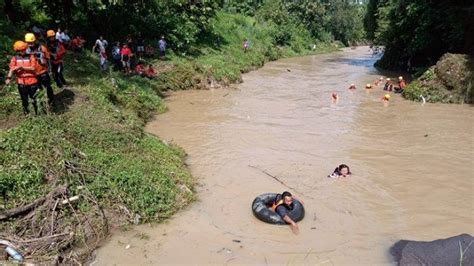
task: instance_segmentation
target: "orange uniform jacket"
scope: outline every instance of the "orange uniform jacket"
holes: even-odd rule
[[[22,85],[32,85],[37,83],[38,81],[36,77],[36,73],[38,69],[38,65],[34,55],[18,56],[20,55],[12,57],[9,66],[14,73],[16,77],[17,84]],[[33,67],[36,69],[32,71],[30,70],[20,69],[16,69],[21,66],[22,67]]]
[[[48,71],[48,63],[50,59],[50,54],[48,50],[45,45],[40,45],[40,49],[43,54],[43,62],[38,62],[38,66],[39,65],[37,74],[39,75],[44,73]]]
[[[38,49],[39,50],[32,51],[30,50],[26,51],[33,55],[35,55],[38,65],[37,70],[37,75],[40,75],[48,71],[48,65],[50,58],[50,54],[46,46],[42,45],[40,45]]]

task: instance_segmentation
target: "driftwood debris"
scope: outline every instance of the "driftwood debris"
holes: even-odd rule
[[[31,203],[12,209],[6,211],[0,214],[0,221],[16,217],[32,210],[44,203],[48,198],[53,198],[65,193],[66,191],[66,187],[62,186],[59,187],[52,191],[46,196],[35,200]]]
[[[28,261],[39,263],[55,264],[59,263],[66,264],[81,264],[86,258],[98,245],[100,241],[106,237],[108,230],[108,221],[102,208],[99,204],[94,194],[85,187],[85,181],[81,180],[81,195],[69,195],[67,185],[57,185],[45,196],[34,200],[30,203],[0,213],[0,221],[6,224],[10,223],[15,226],[7,226],[0,233],[0,239],[6,241],[16,248],[19,253]],[[87,212],[83,211],[79,206],[88,206]],[[81,171],[80,166],[74,165],[76,171]],[[81,201],[81,205],[75,203]]]
[[[278,182],[289,189],[300,195],[313,199],[311,196],[308,196],[303,193],[299,191],[295,188],[289,185],[284,182],[279,178],[276,176],[271,174],[265,170],[259,168],[259,167],[251,165],[247,165],[250,167],[260,171],[270,177],[271,177]]]

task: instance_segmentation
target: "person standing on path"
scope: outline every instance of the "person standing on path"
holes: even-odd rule
[[[35,56],[31,54],[29,56],[26,52],[28,44],[22,41],[18,41],[14,43],[13,49],[17,54],[11,58],[9,66],[9,71],[5,80],[6,85],[10,84],[11,78],[13,74],[15,75],[17,84],[23,107],[23,111],[25,115],[29,114],[28,103],[29,98],[33,99],[32,100],[32,104],[34,108],[35,114],[38,114],[38,111],[36,99],[36,92],[40,86],[39,86],[36,73],[37,69],[37,62]]]
[[[55,39],[55,34],[53,30],[48,30],[47,33],[48,41],[47,46],[50,53],[51,70],[53,74],[53,77],[58,87],[61,88],[65,85],[68,85],[63,75],[63,57],[67,51],[63,45],[59,40]]]
[[[106,50],[105,52],[105,48],[101,49],[101,50],[99,54],[100,62],[100,68],[102,72],[105,72],[107,69],[107,63],[108,65]]]
[[[92,48],[92,52],[98,51],[97,52],[99,53],[108,46],[108,44],[107,40],[104,39],[102,35],[96,41],[93,47]]]
[[[120,71],[122,68],[121,57],[121,53],[120,42],[116,42],[114,46],[112,48],[112,58],[114,65],[114,67],[116,71]]]
[[[62,32],[60,27],[59,26],[55,34],[55,39],[58,39],[56,40],[61,41],[61,34]]]
[[[161,38],[158,43],[160,55],[160,58],[163,60],[165,57],[165,55],[167,44],[164,38],[164,36],[161,36]]]
[[[130,59],[132,55],[132,51],[131,50],[128,46],[127,44],[124,44],[120,52],[121,56],[121,61],[123,66],[124,72],[124,73],[128,74],[131,73],[131,68]]]
[[[145,51],[144,40],[140,31],[136,40],[136,46],[137,44],[136,51],[139,61],[142,58]]]
[[[244,39],[243,45],[243,49],[245,53],[247,52],[250,46],[248,39]]]
[[[38,65],[37,70],[37,74],[38,84],[46,89],[48,101],[49,104],[52,105],[54,100],[54,94],[51,83],[51,79],[49,75],[49,65],[50,55],[48,50],[46,46],[39,44],[34,33],[26,33],[25,36],[25,41],[28,45],[26,52],[27,55],[34,55]]]

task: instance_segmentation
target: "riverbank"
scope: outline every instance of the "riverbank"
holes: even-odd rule
[[[23,117],[15,87],[10,86],[1,92],[0,104],[2,128],[0,135],[0,189],[1,236],[15,245],[28,261],[45,262],[78,263],[85,260],[112,228],[122,227],[132,223],[161,222],[194,200],[195,181],[184,164],[185,151],[144,132],[144,126],[154,113],[167,110],[161,97],[167,90],[201,89],[232,84],[241,80],[241,73],[263,66],[265,62],[283,57],[333,51],[338,49],[338,45],[317,43],[313,45],[296,41],[284,47],[273,46],[270,30],[250,17],[220,13],[214,22],[218,45],[202,46],[191,55],[171,54],[166,61],[150,61],[159,71],[157,79],[149,80],[138,77],[128,77],[118,73],[101,74],[98,70],[98,61],[95,55],[86,53],[75,62],[72,57],[68,57],[65,64],[65,75],[71,85],[66,89],[56,92],[56,106],[53,113],[46,115]],[[245,54],[240,45],[243,38],[251,39],[251,47]],[[29,206],[25,211],[20,208]]]
[[[474,60],[468,55],[445,53],[436,64],[428,69],[419,77],[407,86],[403,95],[407,99],[415,101],[437,102],[446,103],[470,104],[474,103]]]

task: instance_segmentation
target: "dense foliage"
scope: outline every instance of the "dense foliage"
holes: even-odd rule
[[[7,0],[4,5],[4,9],[10,21],[17,23],[24,23],[26,27],[38,26],[55,28],[59,27],[67,28],[72,32],[82,35],[91,40],[103,33],[108,39],[119,40],[130,34],[141,32],[148,39],[155,39],[164,34],[175,49],[186,50],[191,46],[207,40],[212,31],[210,21],[218,11],[243,14],[271,21],[279,26],[280,33],[276,40],[280,44],[288,40],[288,36],[280,36],[297,31],[308,31],[313,38],[321,40],[328,40],[333,38],[347,44],[361,40],[364,34],[362,24],[362,19],[365,8],[357,1],[338,0],[332,1],[319,1],[311,0],[289,1],[278,0],[270,1],[257,0],[237,1],[190,1],[184,0],[170,1],[148,0],[137,1],[125,0],[90,0],[86,1],[72,0],[60,1],[38,0],[21,0],[17,1]]]
[[[455,1],[445,0],[436,1],[422,0],[408,1],[402,0],[370,0],[367,7],[367,12],[364,23],[368,38],[373,39],[375,43],[386,46],[384,55],[378,63],[380,67],[411,71],[413,67],[420,67],[433,65],[445,52],[460,53],[474,52],[474,2],[459,0]]]

